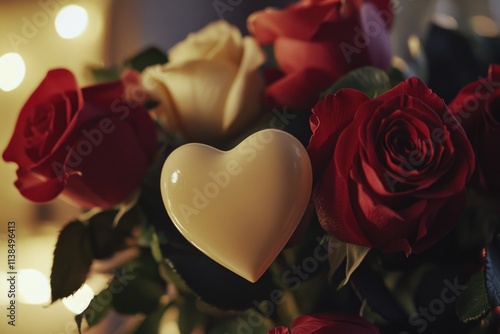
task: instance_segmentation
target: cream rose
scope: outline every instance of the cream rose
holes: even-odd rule
[[[260,110],[265,86],[259,68],[265,61],[265,56],[254,38],[249,36],[243,37],[238,29],[224,21],[217,21],[207,26],[199,32],[190,34],[187,39],[174,46],[169,52],[169,60],[168,64],[149,67],[142,74],[142,84],[153,99],[160,103],[155,112],[160,122],[168,131],[178,134],[191,141],[213,142],[236,133],[256,117]]]

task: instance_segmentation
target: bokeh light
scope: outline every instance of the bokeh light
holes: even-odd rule
[[[57,15],[55,21],[55,25],[57,33],[64,39],[71,39],[75,38],[79,36],[83,33],[87,26],[88,22],[88,16],[87,12],[83,7],[75,5],[69,5],[62,8]]]
[[[50,284],[48,278],[44,274],[37,270],[31,269],[24,269],[19,271],[19,301],[26,304],[32,304],[39,305],[46,304],[50,303],[51,297],[51,293]]]
[[[85,283],[81,288],[72,295],[62,299],[63,304],[72,312],[75,314],[79,314],[83,312],[87,308],[91,301],[94,297],[94,291]]]
[[[17,53],[8,53],[0,57],[0,88],[4,91],[11,91],[17,88],[21,84],[25,77],[26,69],[24,61],[22,57]]]

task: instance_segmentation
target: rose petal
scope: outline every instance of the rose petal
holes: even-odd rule
[[[380,99],[388,100],[394,97],[403,96],[407,95],[412,97],[414,100],[418,100],[422,103],[427,104],[430,109],[436,112],[440,116],[446,111],[448,110],[443,100],[429,89],[422,80],[416,77],[411,77],[380,96],[379,95]],[[453,117],[450,121],[450,123],[455,123]]]
[[[165,77],[164,67],[160,65],[149,67],[143,71],[141,78],[141,83],[144,88],[151,99],[160,103],[153,111],[162,126],[168,131],[172,133],[181,132],[182,134],[182,125],[180,116],[177,111],[177,108],[169,91],[163,82],[163,78]]]
[[[373,246],[364,235],[358,224],[357,220],[353,212],[357,206],[356,200],[356,196],[352,191],[353,184],[351,184],[336,173],[333,162],[331,162],[313,190],[313,199],[320,224],[328,233],[345,242],[369,247]]]
[[[254,38],[248,37],[243,38],[243,45],[244,53],[236,75],[227,96],[223,114],[222,125],[223,131],[229,133],[234,133],[257,116],[261,108],[263,94],[265,86],[263,79],[258,71],[259,67],[265,62],[265,56]]]
[[[169,50],[169,64],[174,65],[180,65],[187,62],[198,60],[211,60],[225,62],[230,62],[237,65],[242,57],[241,42],[241,33],[236,27],[231,25],[226,20],[219,20],[209,24],[199,31],[194,33],[189,34],[187,38],[177,44]]]
[[[440,207],[436,214],[430,219],[423,219],[421,223],[423,226],[425,223],[425,231],[427,232],[424,236],[423,233],[419,233],[419,237],[413,247],[413,252],[416,254],[423,252],[447,235],[456,226],[456,222],[460,219],[463,211],[456,208],[464,208],[467,200],[466,191],[464,190],[452,197],[445,200],[446,201],[434,203],[435,206],[440,205]],[[429,212],[436,212],[433,210],[429,210]],[[430,204],[433,204],[431,200]]]
[[[24,105],[19,114],[13,134],[9,143],[3,154],[3,160],[15,162],[19,165],[24,166],[31,165],[33,162],[31,158],[26,155],[24,148],[20,149],[24,144],[24,126],[27,122],[34,109],[38,105],[46,103],[50,103],[51,99],[56,96],[60,96],[64,91],[76,93],[78,103],[77,104],[78,110],[82,107],[83,101],[75,78],[70,71],[63,69],[50,70],[44,79]]]
[[[183,64],[179,66],[169,66],[165,67],[163,72],[155,74],[169,92],[176,107],[176,113],[182,116],[182,123],[181,127],[185,132],[188,137],[196,138],[199,140],[212,140],[225,133],[223,125],[223,115],[224,105],[227,97],[238,71],[237,67],[229,63],[224,63],[202,60],[198,60]],[[213,82],[216,78],[217,82]]]
[[[367,2],[360,6],[360,25],[363,29],[365,36],[367,36],[371,39],[366,48],[371,63],[381,68],[388,68],[392,58],[392,52],[390,40],[390,37],[387,31],[390,25],[392,18],[391,14],[387,9],[387,5],[385,11],[381,10],[375,5]],[[385,4],[389,2],[390,7],[390,1],[379,1],[377,2]],[[383,14],[386,17],[382,17]],[[371,30],[375,28],[377,30]]]
[[[283,108],[285,106],[296,109],[309,109],[318,101],[320,93],[328,88],[335,80],[327,73],[323,71],[315,69],[305,69],[302,71],[290,74],[268,86],[265,93],[266,103],[269,107]]]
[[[19,168],[17,171],[17,180],[15,181],[15,185],[24,197],[36,203],[43,203],[52,200],[61,193],[66,185],[66,180],[71,175],[67,172],[60,175],[60,178],[45,179],[38,174],[34,173],[27,169],[23,168]]]
[[[268,8],[264,10],[256,12],[249,16],[247,21],[248,29],[260,44],[268,44],[273,42],[279,36],[305,40],[309,40],[316,32],[319,23],[335,19],[339,17],[339,10],[342,3],[338,0],[332,0],[316,3],[312,6],[305,4],[292,5],[282,10]]]
[[[341,132],[353,119],[358,106],[362,103],[369,100],[369,97],[359,91],[350,89],[343,89],[334,94],[329,95],[322,101],[318,102],[312,110],[312,114],[310,118],[310,122],[313,133],[307,149],[312,162],[315,178],[317,178],[322,174],[333,154],[334,146]]]
[[[152,159],[146,153],[138,140],[136,131],[132,125],[125,121],[118,118],[113,118],[108,129],[113,129],[108,133],[102,133],[101,141],[92,143],[87,136],[81,135],[71,147],[63,165],[73,169],[78,169],[79,173],[70,176],[64,194],[83,207],[89,208],[96,206],[106,208],[112,207],[126,198],[140,185]],[[87,129],[91,134],[95,130],[99,131],[99,124]]]
[[[325,334],[338,333],[373,334],[378,334],[379,330],[371,323],[361,317],[353,315],[341,313],[327,313],[329,314],[308,315],[300,316],[293,322],[292,329],[292,334]]]
[[[291,334],[289,330],[289,329],[286,328],[282,326],[278,326],[280,327],[277,327],[268,331],[268,334]]]
[[[328,72],[335,78],[339,77],[346,70],[339,70],[339,63],[344,61],[343,57],[337,57],[333,56],[334,47],[330,43],[305,41],[283,37],[278,37],[274,44],[274,50],[276,59],[281,69],[286,73],[292,73],[307,68],[314,68]],[[293,53],[293,57],[289,56]]]

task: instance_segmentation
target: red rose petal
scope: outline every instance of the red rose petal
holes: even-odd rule
[[[81,173],[70,177],[64,193],[70,197],[78,198],[81,206],[88,207],[97,206],[107,208],[112,207],[130,195],[140,184],[149,166],[151,158],[146,154],[137,139],[136,131],[129,123],[114,117],[107,129],[113,129],[107,133],[100,132],[98,137],[99,125],[88,129],[89,133],[94,133],[96,142],[92,144],[87,136],[83,135],[77,139],[68,154],[65,165],[71,168],[77,168]]]
[[[4,161],[14,162],[22,166],[31,165],[33,162],[31,158],[27,156],[24,150],[24,127],[34,108],[41,103],[49,103],[54,96],[58,96],[64,92],[77,92],[78,105],[80,108],[83,103],[75,77],[70,71],[63,69],[50,70],[44,79],[27,101],[21,110],[17,120],[15,129],[10,141],[3,154]]]
[[[270,107],[274,107],[281,108],[286,106],[295,109],[309,109],[316,103],[319,98],[320,92],[327,89],[334,81],[331,76],[323,71],[315,69],[304,69],[306,70],[290,74],[268,86],[265,93],[266,104]]]
[[[356,199],[351,190],[346,180],[339,177],[335,171],[333,163],[331,163],[321,177],[318,182],[313,191],[313,199],[320,224],[328,233],[345,242],[361,245],[368,247],[372,247],[371,243],[365,236],[359,226],[353,211],[357,206]]]
[[[340,134],[353,119],[358,106],[362,103],[369,100],[369,97],[359,91],[351,89],[343,89],[336,93],[326,96],[324,100],[317,103],[313,109],[310,119],[311,128],[313,132],[307,150],[311,159],[313,168],[313,174],[317,177],[322,174],[333,154],[334,148]]]
[[[286,328],[282,326],[278,327],[277,327],[268,331],[268,334],[291,334],[291,333],[288,328]]]
[[[61,174],[59,178],[55,178],[47,180],[43,178],[39,175],[23,168],[19,168],[17,172],[18,179],[15,182],[16,187],[25,198],[37,203],[43,203],[52,200],[61,193],[66,185],[66,180],[71,174],[67,172]]]
[[[248,19],[247,23],[249,32],[255,37],[260,44],[268,44],[273,42],[279,36],[287,37],[304,40],[310,39],[315,33],[320,23],[335,18],[338,14],[340,4],[340,0],[330,0],[312,5],[303,5],[301,4],[289,6],[283,10],[278,10],[270,8],[253,13]]]
[[[324,334],[341,333],[364,334],[378,334],[379,330],[371,323],[364,319],[358,316],[347,314],[341,314],[329,313],[331,314],[308,315],[300,316],[293,322],[292,329],[292,334]]]
[[[282,70],[286,73],[292,73],[306,68],[323,70],[331,75],[335,79],[339,77],[343,71],[336,74],[339,62],[337,57],[332,57],[332,43],[304,41],[285,37],[278,37],[274,44],[274,50],[276,59]],[[293,57],[289,56],[293,53]]]
[[[413,252],[417,254],[426,250],[447,235],[456,225],[456,223],[460,218],[463,211],[456,208],[464,208],[467,200],[466,191],[464,190],[450,198],[446,198],[444,203],[436,214],[432,219],[424,220],[420,223],[425,225],[426,235],[421,235],[424,233],[419,233],[419,237],[416,241],[413,247]],[[434,204],[440,204],[439,202]],[[431,205],[433,204],[431,200]]]

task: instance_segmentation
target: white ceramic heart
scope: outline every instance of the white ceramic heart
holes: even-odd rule
[[[307,152],[299,141],[288,133],[278,130],[268,129],[252,134],[232,150],[224,152],[203,144],[187,144],[178,148],[170,154],[164,164],[161,177],[161,192],[166,209],[174,224],[189,241],[208,256],[220,264],[251,282],[257,281],[271,264],[290,238],[304,213],[310,199],[312,184],[312,172],[311,165]]]

